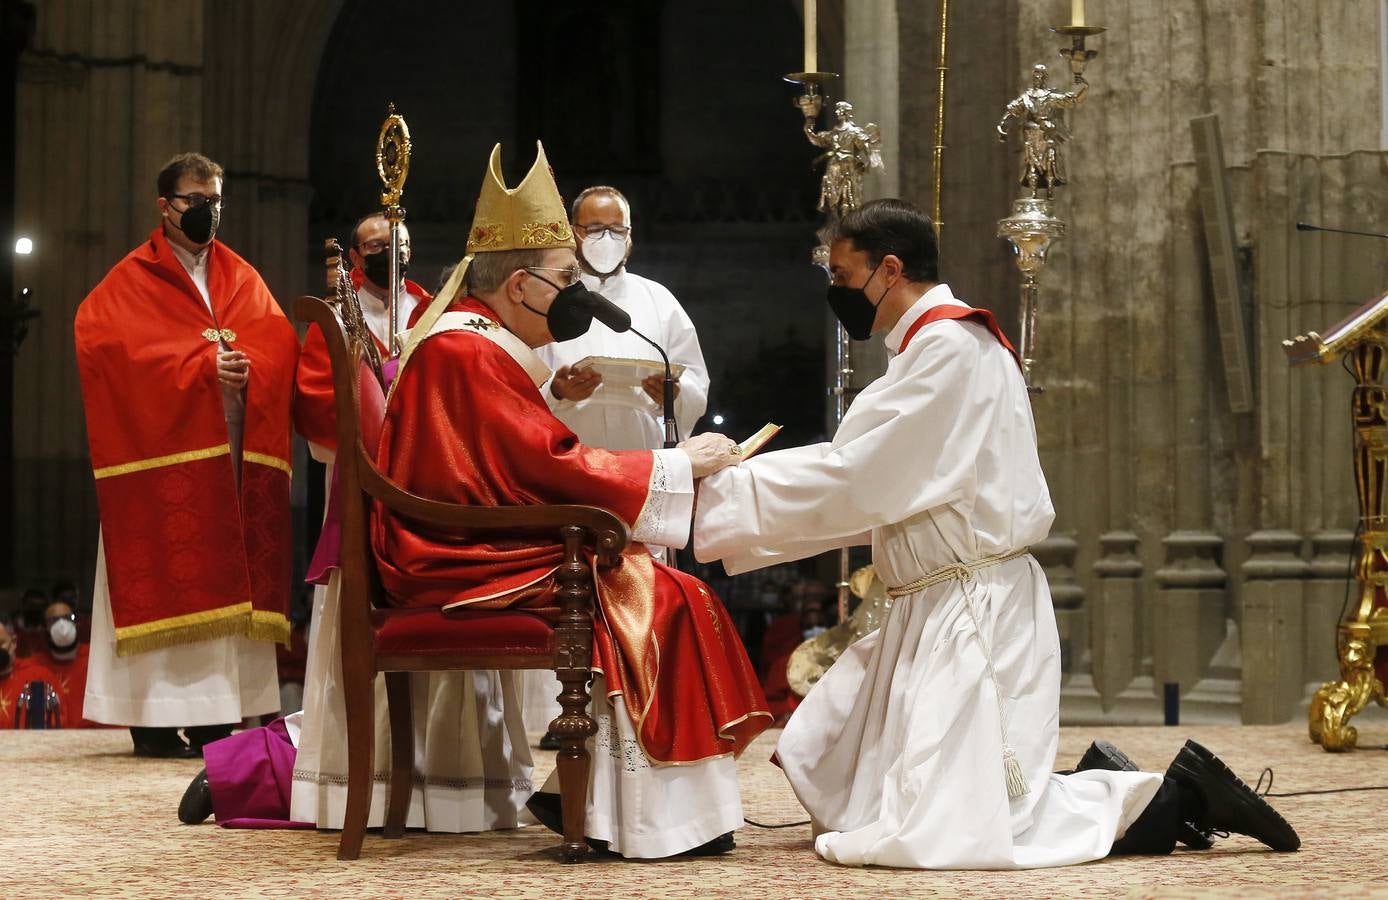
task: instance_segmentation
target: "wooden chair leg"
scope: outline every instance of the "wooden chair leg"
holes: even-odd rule
[[[567,525],[562,531],[565,547],[565,561],[556,574],[560,588],[557,594],[563,611],[556,626],[555,674],[564,688],[558,698],[563,712],[551,723],[551,731],[558,737],[561,747],[556,760],[560,784],[564,838],[560,856],[564,862],[579,862],[589,854],[585,834],[586,804],[591,764],[586,742],[597,730],[588,708],[590,697],[587,688],[591,672],[593,621],[593,580],[591,570],[581,553],[584,529]]]
[[[348,777],[346,807],[338,854],[340,860],[353,860],[359,857],[369,813],[373,783],[374,710],[373,679],[374,673],[348,670],[344,667],[344,695],[346,707],[348,750]]]
[[[387,839],[403,837],[412,792],[414,751],[410,683],[410,672],[386,672],[385,677],[391,740],[391,772],[388,797],[388,807],[383,834]]]

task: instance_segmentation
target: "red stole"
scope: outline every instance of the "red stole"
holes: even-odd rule
[[[451,303],[448,313],[465,328],[437,327],[417,348],[397,377],[388,404],[377,457],[382,470],[406,490],[435,500],[482,505],[592,504],[607,507],[628,523],[636,522],[649,498],[654,456],[649,450],[615,452],[584,446],[548,409],[534,377],[507,348],[519,340],[502,330],[492,310],[470,296]],[[639,543],[613,569],[599,569],[593,668],[606,674],[608,694],[621,694],[647,756],[654,762],[690,762],[739,751],[770,722],[765,701],[733,625],[720,601],[698,580],[655,563]],[[555,609],[553,572],[562,560],[562,547],[554,540],[499,540],[480,534],[468,540],[439,536],[419,525],[380,513],[372,516],[372,542],[383,584],[396,603],[407,606],[465,605],[476,608],[524,608],[545,614]]]
[[[316,324],[310,324],[299,357],[295,378],[296,388],[293,403],[293,422],[296,431],[308,441],[335,452],[337,440],[333,383],[329,354],[324,337]],[[411,327],[431,302],[433,297],[414,281],[405,280],[407,292],[420,298],[406,323]],[[354,266],[349,275],[353,288],[360,291],[364,278],[362,271]],[[383,361],[389,357],[389,348],[372,334],[373,340]]]
[[[905,349],[916,334],[925,326],[937,321],[948,320],[973,320],[985,326],[1011,354],[1021,369],[1022,363],[1018,353],[998,324],[993,314],[989,310],[944,303],[930,308],[909,327],[901,343],[901,350]]]
[[[90,449],[98,497],[118,656],[232,635],[287,642],[291,561],[289,412],[297,347],[296,334],[254,268],[218,241],[208,247],[207,274],[212,313],[160,229],[113,268],[80,305],[74,327]],[[246,395],[241,489],[238,497],[215,359],[222,341],[250,357],[251,369]]]

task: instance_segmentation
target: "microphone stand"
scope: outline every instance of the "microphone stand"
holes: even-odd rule
[[[1373,232],[1321,226],[1303,222],[1297,222],[1295,226],[1296,230],[1301,231],[1315,231],[1369,237],[1388,239],[1388,234]]]
[[[634,328],[629,328],[631,332],[655,348],[662,358],[664,366],[663,401],[664,433],[663,449],[673,449],[679,442],[679,435],[674,410],[674,381],[668,356],[661,346],[651,339]]]

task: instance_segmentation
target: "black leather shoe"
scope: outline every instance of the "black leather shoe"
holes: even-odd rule
[[[541,738],[538,745],[539,749],[550,751],[556,751],[562,749],[562,745],[559,738],[552,732],[548,732]]]
[[[1221,831],[1242,834],[1256,839],[1275,850],[1289,852],[1299,849],[1300,839],[1296,832],[1276,810],[1242,781],[1220,760],[1198,743],[1188,740],[1167,771],[1167,776],[1176,781],[1183,790],[1191,790],[1204,801],[1204,811],[1192,825],[1203,832]]]
[[[1095,740],[1086,750],[1074,771],[1096,770],[1121,771],[1140,771],[1140,767],[1113,744],[1102,740]],[[1201,850],[1209,849],[1214,845],[1208,835],[1187,823],[1182,822],[1177,828],[1177,837],[1179,841],[1192,849]]]
[[[177,728],[130,727],[135,756],[152,758],[181,759],[195,757],[199,754],[191,749],[178,734]]]
[[[191,825],[200,824],[213,815],[213,805],[206,770],[202,769],[191,781],[182,798],[178,810],[178,817],[181,822]]]
[[[195,755],[201,756],[204,746],[230,736],[234,726],[230,724],[225,725],[193,726],[184,728],[184,733],[188,740],[188,744]]]
[[[554,793],[537,792],[527,800],[526,805],[529,810],[541,824],[550,830],[561,835],[563,834],[562,810],[561,795]]]
[[[733,833],[728,832],[701,845],[679,854],[681,856],[711,856],[724,854],[736,848]]]

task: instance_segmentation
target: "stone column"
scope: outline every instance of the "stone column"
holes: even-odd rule
[[[1242,668],[1242,719],[1245,724],[1273,724],[1288,721],[1294,716],[1304,694],[1304,650],[1303,631],[1306,577],[1310,567],[1299,555],[1301,537],[1290,531],[1261,531],[1248,536],[1250,555],[1241,568],[1245,581],[1242,592],[1241,650]]]
[[[15,486],[16,583],[47,583],[58,577],[76,578],[84,594],[90,589],[95,557],[98,520],[71,326],[79,303],[104,275],[158,224],[155,177],[162,164],[176,152],[198,148],[202,126],[203,4],[164,0],[118,3],[73,0],[39,4],[32,48],[20,57],[18,74],[15,220],[18,231],[34,238],[34,255],[25,259],[21,274],[41,310],[15,360],[14,422]]]
[[[1111,709],[1117,698],[1140,672],[1143,656],[1141,586],[1142,564],[1137,555],[1138,535],[1128,531],[1113,531],[1100,536],[1102,555],[1094,564],[1099,586],[1096,598],[1088,605],[1090,628],[1091,674],[1105,713]]]
[[[1182,697],[1187,695],[1207,673],[1211,659],[1226,635],[1225,585],[1228,577],[1218,561],[1224,540],[1211,532],[1181,531],[1168,535],[1163,541],[1166,553],[1166,564],[1155,573],[1159,591],[1150,613],[1153,656],[1153,684],[1157,695],[1161,697],[1164,683],[1178,683]]]
[[[1073,535],[1053,532],[1048,538],[1032,547],[1032,553],[1045,571],[1049,585],[1059,634],[1062,657],[1062,683],[1068,680],[1070,675],[1082,669],[1088,653],[1089,638],[1084,606],[1085,591],[1077,582],[1075,568],[1078,545]]]

